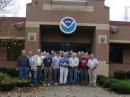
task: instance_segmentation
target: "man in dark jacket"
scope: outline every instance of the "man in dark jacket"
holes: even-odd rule
[[[49,86],[51,82],[52,84],[52,59],[50,55],[49,54],[48,52],[46,58],[43,59],[44,69],[44,83],[45,81],[44,85],[48,85]]]
[[[22,55],[19,56],[17,60],[17,68],[19,71],[19,79],[27,79],[28,77],[29,64],[29,60],[27,56],[26,55],[26,51],[24,50],[22,50]]]

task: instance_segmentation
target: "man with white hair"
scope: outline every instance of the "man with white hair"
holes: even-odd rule
[[[95,88],[96,86],[96,82],[97,76],[96,69],[99,63],[97,59],[95,58],[94,54],[90,54],[90,59],[89,59],[87,64],[89,68],[88,70],[89,76],[89,84],[94,86]]]

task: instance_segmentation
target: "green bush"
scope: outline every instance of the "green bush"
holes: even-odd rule
[[[107,79],[108,81],[108,78],[103,78],[99,80],[98,84],[100,85],[104,85],[104,83]]]
[[[2,67],[0,67],[0,73],[6,73],[7,69],[8,68]]]
[[[3,79],[4,80],[8,78],[10,78],[10,76],[4,73],[0,73],[0,83]]]
[[[125,94],[130,94],[130,81],[119,81],[110,85],[111,90],[112,90],[118,93]]]
[[[5,73],[11,76],[12,77],[18,77],[18,71],[14,68],[6,69],[8,68],[0,67],[0,73]]]
[[[110,85],[119,81],[115,79],[106,79],[108,80],[104,81],[104,84],[103,84],[105,88],[110,88]]]
[[[126,73],[123,71],[117,71],[115,72],[114,73],[114,78],[117,79],[126,79]]]
[[[101,79],[106,78],[108,78],[102,75],[97,75],[97,84]]]
[[[0,83],[0,91],[7,91],[11,90],[15,88],[15,85],[12,83]]]
[[[127,74],[127,79],[130,79],[130,71],[128,71]]]
[[[6,73],[12,77],[18,77],[18,71],[17,70],[12,68],[13,69],[7,69]]]
[[[17,80],[16,84],[15,82],[16,87],[30,87],[31,85],[31,81],[29,80]]]
[[[29,80],[19,80],[15,78],[13,78],[9,75],[2,73],[0,73],[0,91],[7,91],[12,89],[16,87],[30,87],[31,85],[31,81]]]

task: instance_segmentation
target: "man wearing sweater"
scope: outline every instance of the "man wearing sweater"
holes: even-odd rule
[[[77,76],[78,72],[79,60],[77,56],[77,53],[72,53],[72,56],[69,60],[70,65],[69,63],[70,70],[69,68],[70,72],[69,81],[70,79],[69,83],[72,84],[76,84],[77,82],[77,78],[78,80]]]

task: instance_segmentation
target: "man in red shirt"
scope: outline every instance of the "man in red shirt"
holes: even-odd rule
[[[81,74],[81,84],[88,84],[89,80],[88,73],[88,68],[87,64],[89,59],[89,55],[87,51],[84,55],[82,55],[81,59],[80,57],[80,62],[79,66]]]

